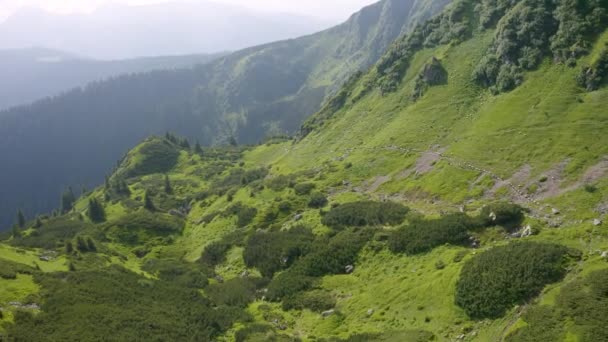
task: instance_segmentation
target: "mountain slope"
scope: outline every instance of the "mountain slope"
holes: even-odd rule
[[[199,64],[205,64],[226,54],[220,53],[208,55],[197,55],[142,58],[129,60],[101,61],[86,59],[58,51],[39,48],[30,49],[8,50],[0,50],[0,72],[5,76],[0,82],[0,109],[26,104],[46,97],[55,96],[74,88],[83,86],[90,82],[100,81],[126,73],[138,73],[161,69],[187,68]]]
[[[20,206],[30,215],[54,207],[58,193],[67,186],[91,186],[103,180],[103,172],[129,149],[148,135],[172,131],[207,144],[236,138],[240,143],[258,142],[268,135],[294,132],[305,117],[317,111],[325,96],[352,73],[370,66],[395,38],[418,22],[440,10],[447,2],[443,0],[431,1],[385,0],[362,10],[344,24],[317,34],[243,50],[208,65],[187,69],[124,76],[104,82],[98,82],[55,98],[46,100],[0,113],[0,162],[6,166],[1,186],[7,189],[0,198],[0,213],[5,227]],[[46,167],[52,160],[63,160],[50,168]],[[95,158],[91,158],[92,151],[97,151]]]
[[[29,222],[0,245],[0,258],[5,274],[0,285],[0,302],[19,301],[3,317],[5,335],[30,340],[55,340],[77,335],[89,339],[112,336],[112,326],[121,326],[120,336],[128,337],[232,341],[300,340],[305,341],[606,341],[606,293],[608,236],[605,229],[608,206],[608,143],[605,132],[608,125],[607,27],[575,44],[589,47],[569,65],[558,63],[547,49],[538,66],[521,74],[521,82],[510,92],[502,92],[472,77],[513,17],[520,13],[551,14],[556,8],[538,8],[546,3],[521,0],[495,14],[495,22],[487,27],[478,25],[487,9],[496,7],[495,1],[458,1],[435,20],[421,26],[427,46],[403,50],[418,33],[401,38],[374,68],[348,83],[304,127],[300,140],[275,139],[260,146],[192,149],[172,135],[148,138],[125,156],[105,186],[84,195],[65,215]],[[438,32],[459,33],[442,42],[428,39]],[[52,257],[34,268],[36,255]],[[591,12],[600,13],[608,7],[599,1]],[[173,305],[163,300],[171,292],[177,294]],[[32,319],[37,304],[42,304],[42,312]],[[555,38],[558,31],[547,31],[546,39]],[[561,0],[553,5],[569,6],[570,0]],[[591,76],[598,87],[586,87]],[[403,77],[382,72],[391,69]],[[111,324],[98,325],[100,317]]]
[[[90,13],[62,15],[31,8],[19,10],[0,24],[0,46],[6,49],[21,49],[36,46],[42,46],[64,51],[68,51],[91,58],[104,60],[127,59],[149,56],[182,55],[215,53],[221,51],[233,51],[278,40],[293,38],[328,28],[331,24],[318,19],[286,13],[270,13],[254,11],[237,6],[205,1],[189,2],[160,3],[135,6],[115,4],[103,6]]]

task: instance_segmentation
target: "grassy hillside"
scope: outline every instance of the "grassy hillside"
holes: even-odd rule
[[[126,75],[68,92],[62,95],[0,113],[0,154],[5,176],[0,186],[6,190],[0,198],[0,225],[7,227],[20,206],[29,215],[50,210],[56,205],[56,198],[66,186],[91,187],[102,182],[105,171],[128,150],[149,135],[173,131],[207,145],[225,142],[234,139],[240,143],[257,143],[268,136],[295,132],[306,117],[317,111],[327,94],[339,86],[350,74],[373,64],[402,32],[407,32],[416,24],[441,10],[448,0],[385,0],[365,8],[341,25],[313,35],[245,49],[206,65],[192,68],[149,72],[141,74]],[[97,151],[95,158],[90,158],[92,151]]]
[[[354,79],[304,126],[299,140],[272,140],[260,146],[194,150],[173,136],[150,138],[128,154],[105,185],[79,199],[69,214],[33,221],[4,242],[0,257],[7,265],[0,296],[5,334],[15,338],[40,340],[72,336],[108,336],[112,329],[85,329],[96,317],[109,321],[108,327],[120,327],[124,339],[146,322],[141,336],[193,340],[204,338],[222,341],[605,341],[608,236],[605,231],[608,199],[606,120],[607,87],[603,83],[602,63],[608,32],[588,36],[588,52],[576,57],[576,65],[555,62],[550,49],[543,50],[543,58],[509,91],[474,78],[484,56],[500,41],[501,27],[520,10],[541,2],[522,1],[498,14],[493,25],[481,26],[484,7],[462,0],[440,17],[438,27],[469,27],[446,42],[431,41],[407,54],[393,53],[410,44],[405,36],[376,67]],[[38,270],[30,257],[48,249],[59,252],[50,264],[40,261]],[[90,219],[92,198],[103,205],[106,219],[94,224]],[[185,289],[197,289],[190,296],[205,309],[201,312],[187,305]],[[581,72],[601,80],[593,91],[581,80]],[[17,308],[6,304],[14,300],[43,307]],[[181,336],[175,327],[205,334]],[[174,303],[166,303],[166,293],[175,293]],[[156,316],[160,310],[168,310],[163,321]],[[133,296],[126,305],[115,299]],[[192,317],[205,312],[203,322]],[[152,306],[150,298],[164,298]],[[497,5],[489,0],[481,5]]]

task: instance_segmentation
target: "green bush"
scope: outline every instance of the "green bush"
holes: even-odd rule
[[[248,239],[246,247],[243,253],[245,264],[249,267],[256,267],[264,277],[272,277],[274,273],[289,267],[302,256],[307,254],[310,251],[314,236],[311,230],[302,226],[283,231],[259,232],[254,234]]]
[[[519,227],[525,218],[524,214],[524,210],[520,205],[504,202],[497,202],[483,207],[480,214],[482,225],[489,226],[499,225],[510,229]]]
[[[446,244],[459,245],[466,245],[469,241],[469,236],[468,231],[477,228],[476,222],[465,214],[452,214],[444,216],[439,219],[429,220],[417,220],[399,229],[392,234],[389,239],[389,249],[395,253],[405,253],[411,255],[424,253],[429,251],[436,247]]]
[[[269,299],[277,301],[287,297],[293,296],[300,292],[310,289],[313,285],[315,278],[303,274],[297,269],[291,268],[279,274],[273,278],[268,287],[267,295]]]
[[[16,279],[18,274],[33,274],[37,271],[32,267],[14,262],[3,259],[0,259],[0,278],[5,279]]]
[[[11,241],[11,244],[23,247],[34,248],[53,249],[64,245],[66,241],[70,241],[78,234],[85,231],[90,232],[93,226],[90,224],[68,216],[57,217],[42,222],[41,227],[36,230],[35,234],[31,234],[27,236],[22,236]]]
[[[310,197],[308,204],[309,207],[314,208],[321,208],[325,207],[328,203],[328,201],[327,197],[323,194],[319,192],[314,192]]]
[[[8,339],[19,341],[96,341],[107,340],[109,336],[117,341],[214,341],[237,320],[242,319],[244,313],[240,310],[213,310],[213,303],[206,299],[196,290],[183,287],[173,283],[161,280],[151,280],[115,266],[106,269],[78,272],[39,274],[34,277],[44,290],[45,296],[41,312],[35,315],[23,313],[16,316],[14,325],[7,326]]]
[[[212,267],[214,267],[224,262],[226,258],[226,254],[231,246],[223,241],[217,241],[208,245],[204,250],[200,259],[202,263]]]
[[[302,196],[309,195],[315,188],[316,187],[314,183],[299,183],[294,186],[294,190],[297,195]]]
[[[258,212],[256,208],[249,207],[239,202],[229,207],[223,214],[224,217],[228,217],[236,215],[237,217],[237,227],[244,227],[250,224],[256,216]]]
[[[586,277],[577,279],[563,286],[555,301],[555,305],[534,307],[527,311],[522,318],[527,324],[509,335],[507,341],[514,342],[555,341],[563,339],[566,327],[569,333],[578,341],[608,341],[608,268],[590,273]]]
[[[247,278],[235,278],[222,283],[212,284],[208,286],[205,292],[216,305],[224,305],[244,308],[255,299],[256,285],[253,281]]]
[[[331,209],[322,219],[322,223],[330,227],[353,226],[397,225],[402,223],[409,209],[403,205],[392,202],[384,202],[362,201],[343,204]]]
[[[516,304],[523,304],[537,295],[546,285],[560,280],[565,274],[565,256],[568,251],[565,247],[559,245],[528,242],[522,242],[494,248],[468,261],[463,268],[457,284],[455,301],[472,319],[495,318],[501,317],[508,310]]]
[[[142,270],[154,275],[162,280],[170,282],[189,288],[201,289],[208,285],[208,278],[211,271],[200,266],[201,265],[187,263],[182,261],[170,259],[149,259],[142,266]]]
[[[300,310],[307,309],[318,313],[334,308],[336,304],[336,299],[328,292],[319,290],[315,291],[307,292],[297,294],[291,297],[285,298],[282,303],[283,310]]]
[[[154,237],[165,237],[174,234],[180,234],[186,223],[180,218],[166,214],[150,212],[146,210],[139,210],[139,211],[125,215],[113,222],[109,222],[106,226],[111,237],[112,237],[123,243],[131,245],[136,245],[147,241]]]

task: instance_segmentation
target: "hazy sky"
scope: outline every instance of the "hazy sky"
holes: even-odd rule
[[[237,5],[262,11],[281,11],[313,16],[326,19],[339,20],[345,19],[351,14],[355,12],[363,6],[376,2],[378,0],[207,0],[90,0],[0,0],[0,22],[16,10],[25,7],[35,7],[58,13],[89,12],[98,7],[113,3],[120,4],[137,5],[141,5],[153,3],[162,3],[179,1],[184,2],[205,2],[212,1],[220,3]]]

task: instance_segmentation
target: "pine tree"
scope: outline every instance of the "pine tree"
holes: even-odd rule
[[[147,189],[144,196],[144,208],[150,211],[156,211],[156,208],[152,200],[152,196],[151,194]]]
[[[16,239],[21,237],[21,232],[18,226],[16,225],[15,224],[12,228],[12,234],[13,239]]]
[[[171,194],[173,193],[173,189],[168,175],[165,175],[164,186],[164,190],[166,194]]]
[[[76,200],[76,198],[73,192],[71,187],[68,187],[63,193],[61,197],[61,210],[62,214],[64,214],[70,212],[73,208],[73,206]]]
[[[184,138],[184,139],[180,141],[180,146],[185,149],[188,150],[190,150],[191,147],[189,142],[188,139]]]
[[[88,246],[84,239],[83,238],[79,236],[76,240],[76,249],[81,252],[83,253],[88,251]]]
[[[19,228],[24,228],[26,223],[25,215],[23,214],[22,210],[18,210],[17,217],[17,224]]]
[[[88,215],[91,220],[92,221],[96,223],[103,222],[106,220],[106,217],[104,208],[102,204],[95,198],[91,198],[89,201],[88,206]]]
[[[194,152],[197,154],[201,155],[203,154],[203,150],[198,140],[195,145]]]
[[[73,245],[71,241],[67,241],[65,245],[65,250],[66,254],[71,255],[74,251]]]

